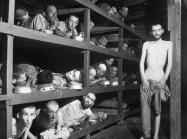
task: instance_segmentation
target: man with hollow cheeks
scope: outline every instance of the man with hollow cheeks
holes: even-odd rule
[[[151,138],[151,108],[151,103],[155,104],[153,105],[155,125],[154,124],[155,129],[153,137],[155,139],[159,139],[158,135],[160,124],[161,105],[161,101],[166,101],[170,94],[169,90],[166,84],[166,82],[170,73],[172,66],[172,50],[173,45],[171,41],[168,41],[162,40],[161,36],[165,32],[160,24],[155,24],[153,25],[152,26],[152,34],[154,38],[154,41],[148,41],[143,44],[142,53],[140,63],[140,70],[142,82],[142,85],[140,91],[141,106],[143,137],[140,138],[142,139],[146,139]],[[164,67],[166,63],[167,60],[167,64],[166,69],[164,72]],[[145,69],[144,65],[146,62],[147,68]]]
[[[29,104],[28,106],[21,107],[23,106],[19,107],[20,110],[17,112],[17,116],[15,120],[15,118],[12,118],[12,138],[8,138],[11,139],[37,139],[30,130],[34,119],[36,118],[36,107],[31,105],[31,107]]]

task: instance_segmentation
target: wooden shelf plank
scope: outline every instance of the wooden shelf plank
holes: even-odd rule
[[[32,30],[17,26],[8,24],[9,23],[1,22],[0,23],[0,32],[3,33],[23,38],[37,41],[43,43],[41,44],[45,43],[54,44],[60,46],[60,45],[73,47],[78,48],[84,49],[85,43],[81,42],[75,40],[62,37],[59,36],[46,34],[41,32]]]
[[[99,130],[105,127],[115,123],[119,121],[120,120],[120,116],[119,115],[117,116],[111,117],[106,120],[95,124],[96,125],[91,125],[82,129],[75,131],[72,133],[69,139],[76,139],[84,136],[89,133],[91,133],[95,131]]]
[[[72,97],[80,96],[86,94],[85,90],[84,89],[79,91],[77,90],[69,90],[63,89],[65,90],[58,90],[47,92],[42,93],[40,92],[35,92],[28,94],[14,94],[13,93],[12,98],[10,102],[10,105],[14,105],[26,103],[36,102],[49,100],[54,99],[58,99]]]
[[[109,27],[101,26],[97,26],[95,27],[91,30],[91,34],[105,33],[117,31],[119,30],[119,27]]]
[[[122,57],[124,60],[127,60],[135,62],[139,62],[140,59],[136,57],[131,56],[126,54],[123,54]]]
[[[73,90],[67,89],[61,90],[57,90],[49,92],[42,93],[38,92],[34,92],[29,94],[20,94],[4,95],[0,95],[0,101],[10,100],[10,105],[14,105],[18,104],[34,102],[43,101],[53,99],[58,99],[71,97],[76,96],[80,96],[84,95],[88,92],[92,92],[96,94],[103,93],[116,92],[120,90],[120,86],[115,86],[117,87],[108,86],[110,87],[88,87],[81,90]],[[132,90],[137,89],[140,87],[136,85],[130,85],[128,86],[122,86],[123,90]]]
[[[134,6],[140,4],[146,3],[146,0],[132,0],[134,1],[128,0],[123,1],[117,2],[118,7],[119,6],[123,5],[127,7]]]
[[[88,48],[89,50],[95,52],[103,54],[112,56],[118,58],[122,57],[121,56],[121,54],[117,52],[116,52],[113,50],[105,48],[100,48],[102,47],[95,46],[91,44],[88,46]]]
[[[75,13],[79,13],[84,12],[84,10],[87,8],[68,8],[64,9],[59,9],[58,11],[58,15],[61,15],[59,16],[63,15]]]
[[[14,105],[26,103],[36,102],[49,100],[54,99],[58,99],[71,97],[82,96],[86,94],[87,92],[100,93],[114,92],[119,90],[121,88],[119,87],[88,87],[90,88],[85,88],[81,90],[71,90],[69,89],[57,90],[46,92],[35,92],[28,94],[13,94],[9,97],[3,95],[3,98],[1,99],[0,100],[4,100],[9,99],[11,98],[10,103],[10,105]]]
[[[143,40],[147,40],[147,37],[142,35],[140,35],[136,33],[133,31],[132,30],[129,26],[125,24],[121,21],[113,16],[109,16],[109,14],[105,11],[99,7],[89,1],[85,0],[74,0],[77,2],[83,5],[102,16],[108,19],[114,23],[124,28],[125,28],[125,30],[137,37],[143,39]]]
[[[120,86],[115,86],[117,87],[108,86],[110,87],[89,87],[87,88],[87,92],[90,91],[96,94],[101,93],[107,93],[112,92],[116,92],[120,90]]]
[[[95,125],[91,125],[82,129],[75,131],[72,133],[69,139],[76,139],[84,136],[88,134],[89,133],[91,133],[104,128],[108,126],[118,122],[120,120],[120,116],[118,114],[117,116],[113,116],[108,118],[107,120],[100,122],[96,123]],[[136,114],[140,113],[140,108],[136,108],[136,109],[123,113],[123,118],[126,118]]]

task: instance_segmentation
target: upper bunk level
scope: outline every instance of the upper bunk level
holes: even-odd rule
[[[62,1],[56,0],[52,3],[57,7],[58,11],[58,18],[64,20],[64,17],[67,17],[67,15],[75,13],[77,14],[78,12],[81,21],[84,24],[90,20],[94,20],[95,26],[96,26],[90,33],[89,31],[85,32],[91,34],[91,36],[95,32],[99,33],[103,33],[107,32],[112,33],[114,32],[119,34],[119,30],[121,29],[122,30],[122,34],[125,34],[124,37],[128,35],[132,36],[137,39],[146,40],[146,37],[138,34],[135,32],[128,26],[123,22],[118,19],[114,16],[109,14],[95,4],[89,1],[83,0],[76,0]],[[71,39],[71,40],[66,38],[53,35],[49,35],[39,32],[13,25],[9,22],[9,23],[5,22],[7,21],[4,15],[7,15],[6,12],[8,12],[7,4],[8,2],[1,0],[1,9],[2,11],[0,16],[3,22],[0,22],[0,32],[4,34],[7,34],[15,36],[15,40],[19,40],[32,42],[36,42],[42,46],[42,44],[48,44],[48,47],[53,46],[53,49],[56,45],[58,47],[62,47],[66,46],[83,50],[89,50],[109,55],[116,57],[125,57],[123,58],[128,57],[119,53],[109,50],[94,47],[85,41],[81,42],[76,41]],[[13,1],[9,8],[11,9],[8,15],[8,20],[14,20],[14,12],[13,8],[20,5],[23,6],[28,9],[29,13],[32,17],[38,13],[41,13],[46,5],[51,4],[49,1],[45,1],[45,2],[41,0],[40,1],[30,0],[24,1],[20,0],[16,0],[15,3]],[[97,26],[101,26],[102,27],[98,30]],[[102,19],[102,24],[100,20],[97,19]],[[91,11],[87,10],[87,7]],[[108,26],[105,29],[104,26]],[[19,39],[19,38],[23,38],[24,39]],[[88,15],[85,14],[87,13]],[[31,40],[33,41],[28,41]]]

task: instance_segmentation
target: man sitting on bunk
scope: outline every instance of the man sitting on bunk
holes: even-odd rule
[[[33,121],[36,117],[36,110],[35,106],[29,105],[27,106],[21,106],[21,109],[19,108],[16,119],[14,117],[12,120],[12,133],[13,139],[25,139],[29,138],[30,139],[38,139],[31,133],[30,129],[32,125]]]
[[[61,21],[60,20],[59,25],[56,29],[55,32],[56,35],[69,38],[74,38],[74,37],[79,35],[76,29],[77,25],[78,27],[79,22],[79,18],[75,15],[70,15],[66,21]]]
[[[37,14],[33,19],[31,24],[31,28],[34,30],[40,31],[48,34],[53,34],[54,31],[59,24],[59,21],[57,17],[57,8],[53,5],[48,5],[45,10],[42,14]]]
[[[65,125],[69,127],[75,127],[79,125],[92,115],[91,107],[93,106],[96,100],[96,97],[94,93],[88,93],[84,96],[82,101],[77,99],[77,100],[72,101],[69,103],[60,108],[58,114],[59,119],[58,121],[59,125],[63,126]]]
[[[32,19],[29,15],[27,9],[23,7],[19,7],[15,9],[15,24],[22,27],[27,28],[31,28],[31,25]]]

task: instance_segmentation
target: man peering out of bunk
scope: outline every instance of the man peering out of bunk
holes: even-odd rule
[[[140,63],[140,70],[142,82],[142,85],[140,91],[141,108],[142,120],[143,135],[142,139],[145,138],[151,138],[151,105],[153,102],[154,106],[153,108],[154,112],[155,123],[154,128],[155,126],[154,135],[154,139],[159,139],[158,134],[160,125],[161,109],[161,100],[166,101],[170,94],[169,90],[166,84],[166,82],[170,73],[172,66],[172,42],[168,41],[164,41],[161,37],[164,32],[163,27],[159,24],[153,24],[151,30],[152,28],[152,34],[154,38],[154,41],[149,41],[144,43],[143,45],[141,58]],[[166,71],[164,71],[164,67],[166,63],[167,60]],[[144,66],[145,61],[147,65],[147,69],[146,70]]]
[[[37,14],[33,19],[31,24],[31,28],[34,30],[43,32],[49,34],[53,34],[54,31],[59,24],[59,21],[57,17],[57,8],[53,5],[48,5],[43,13]]]
[[[43,108],[37,110],[36,115],[36,120],[34,122],[31,130],[35,136],[39,139],[54,139],[59,138],[66,139],[70,136],[70,132],[73,130],[66,128],[68,127],[62,127],[58,128],[58,116],[59,104],[54,100],[50,100],[52,101],[47,102]]]
[[[15,10],[15,24],[22,27],[26,28],[30,28],[31,30],[31,25],[32,19],[29,15],[27,9],[23,7],[17,7]]]
[[[29,105],[27,106],[26,106],[19,108],[16,119],[14,117],[12,120],[12,133],[13,139],[37,139],[32,133],[30,130],[31,127],[34,119],[36,118],[36,110],[35,106]]]
[[[65,125],[69,127],[75,127],[79,125],[87,119],[92,115],[91,107],[95,104],[96,98],[95,94],[93,93],[87,93],[84,97],[83,95],[83,99],[81,100],[76,99],[65,105],[60,108],[58,114],[59,119],[58,121],[59,125]]]
[[[104,48],[106,48],[107,42],[108,44],[108,40],[107,36],[103,36],[105,35],[101,36],[100,36],[96,44],[96,46]]]
[[[79,17],[75,15],[70,15],[66,21],[60,21],[59,24],[56,29],[55,32],[56,35],[69,38],[74,38],[74,37],[79,35],[76,28],[78,26],[79,22]]]
[[[14,93],[30,93],[35,90],[35,85],[34,85],[36,80],[37,72],[34,66],[30,64],[15,64],[13,67],[13,87]]]
[[[103,63],[97,63],[93,65],[92,68],[94,68],[96,70],[96,74],[90,82],[90,85],[92,86],[95,85],[93,86],[98,85],[109,85],[110,84],[109,81],[106,80],[105,74],[107,70],[107,66]]]
[[[67,80],[69,89],[82,89],[83,81],[84,77],[84,73],[80,70],[76,69],[74,69],[70,71],[65,73],[64,79],[65,78]]]
[[[57,129],[57,121],[58,117],[57,114],[59,109],[59,105],[56,101],[52,100],[52,101],[47,102],[43,108],[37,109],[36,116],[36,118],[34,122],[33,123],[32,129],[31,130],[35,136],[40,137],[40,133],[51,128],[55,129],[56,127]]]
[[[95,79],[96,73],[96,69],[95,68],[91,66],[89,69],[89,79],[90,81],[94,81]]]

